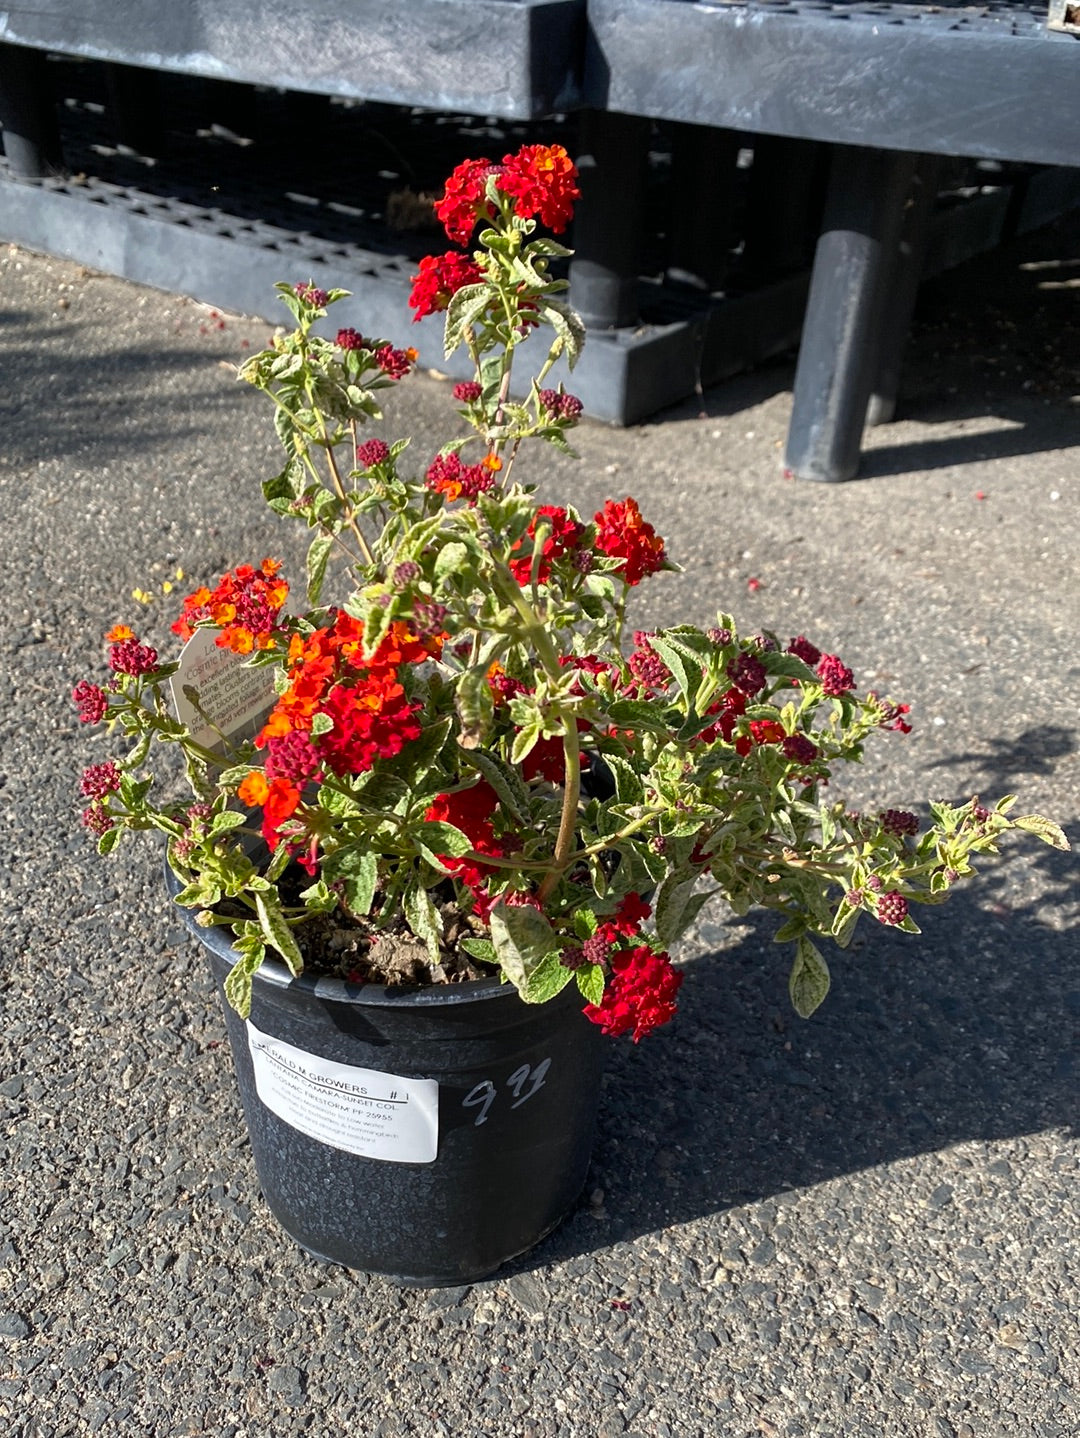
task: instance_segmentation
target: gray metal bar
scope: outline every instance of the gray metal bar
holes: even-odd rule
[[[847,480],[857,473],[861,437],[871,390],[877,375],[881,323],[890,279],[893,275],[905,202],[911,185],[915,156],[853,147],[838,147],[834,158],[821,234],[818,240],[795,382],[794,400],[785,463],[797,478],[825,481]]]

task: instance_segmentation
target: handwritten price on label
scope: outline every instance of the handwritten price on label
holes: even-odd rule
[[[551,1058],[546,1058],[533,1068],[525,1064],[516,1069],[506,1081],[505,1087],[511,1091],[515,1100],[510,1106],[512,1110],[520,1107],[535,1095],[543,1085],[551,1064]],[[468,1109],[475,1108],[479,1109],[473,1126],[479,1126],[486,1122],[490,1108],[499,1094],[491,1080],[485,1079],[475,1085],[462,1101],[462,1106]]]

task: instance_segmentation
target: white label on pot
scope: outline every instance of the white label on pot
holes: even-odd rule
[[[407,1078],[330,1061],[260,1032],[249,1020],[247,1033],[258,1096],[265,1106],[296,1130],[326,1145],[360,1156],[384,1161],[423,1163],[435,1161],[438,1147],[438,1084],[436,1080]]]
[[[249,667],[246,656],[216,645],[217,630],[198,628],[182,650],[177,670],[170,681],[177,718],[188,728],[197,742],[209,749],[224,749],[224,738],[253,737],[276,700],[272,667]]]

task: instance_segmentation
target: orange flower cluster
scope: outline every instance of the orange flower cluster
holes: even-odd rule
[[[397,756],[407,742],[419,737],[422,729],[416,717],[421,707],[409,701],[399,677],[399,667],[439,657],[441,637],[419,639],[403,621],[395,621],[371,658],[365,658],[362,622],[340,611],[331,624],[308,635],[294,635],[290,641],[288,683],[255,742],[268,751],[267,772],[251,771],[242,782],[237,794],[246,805],[263,807],[263,835],[273,849],[279,840],[281,825],[295,813],[302,800],[302,784],[311,776],[312,758],[340,777],[367,772],[378,759]],[[316,733],[316,716],[331,720],[331,728]],[[298,736],[305,736],[305,745],[297,745]]]
[[[265,558],[257,571],[251,565],[242,565],[225,575],[213,591],[203,586],[185,599],[181,616],[171,627],[185,642],[190,639],[198,622],[209,621],[222,630],[216,641],[217,645],[236,653],[247,654],[270,647],[278,630],[278,618],[289,592],[288,582],[279,577],[280,561]]]

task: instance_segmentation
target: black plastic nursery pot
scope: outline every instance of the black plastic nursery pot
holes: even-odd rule
[[[244,1022],[225,1001],[222,985],[237,956],[221,928],[200,929],[187,909],[184,917],[206,952],[221,996],[256,1169],[266,1203],[286,1232],[314,1256],[420,1287],[474,1282],[533,1246],[560,1222],[583,1189],[594,1140],[603,1058],[603,1036],[581,1014],[582,1001],[573,985],[547,1005],[525,1005],[514,988],[495,979],[426,987],[388,988],[304,975],[294,980],[283,964],[268,959],[256,975],[250,1018]]]

